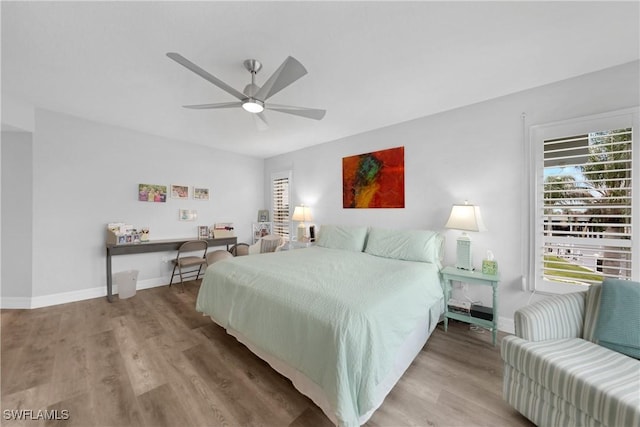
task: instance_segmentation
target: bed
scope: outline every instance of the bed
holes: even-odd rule
[[[214,264],[207,269],[197,299],[196,310],[207,315],[279,372],[289,378],[297,389],[312,399],[335,424],[348,427],[364,424],[372,415],[424,345],[443,313],[443,295],[440,274],[440,253],[443,239],[436,233],[427,231],[394,231],[361,227],[322,226],[317,245],[309,248],[234,258]]]

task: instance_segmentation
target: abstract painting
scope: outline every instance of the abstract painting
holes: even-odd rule
[[[405,208],[404,183],[404,146],[343,158],[343,208]]]

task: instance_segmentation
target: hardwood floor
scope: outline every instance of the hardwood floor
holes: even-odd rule
[[[59,425],[64,426],[319,426],[332,425],[323,413],[307,398],[299,393],[291,384],[210,320],[193,309],[200,282],[189,282],[183,294],[178,287],[161,287],[140,291],[134,297],[109,303],[103,298],[32,310],[1,310],[1,426]],[[446,334],[440,324],[425,347],[367,424],[371,427],[396,426],[527,426],[533,425],[501,400],[502,366],[498,348],[491,346],[491,334],[470,331],[469,325],[454,322]],[[27,420],[8,419],[12,410],[31,410]],[[55,420],[43,420],[45,410],[57,416]]]

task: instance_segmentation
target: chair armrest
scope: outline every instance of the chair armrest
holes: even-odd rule
[[[520,309],[515,312],[514,319],[516,336],[529,341],[540,341],[553,339],[576,338],[582,337],[583,332],[586,292],[575,292],[551,297]]]

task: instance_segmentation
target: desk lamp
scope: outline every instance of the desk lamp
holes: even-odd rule
[[[453,204],[450,216],[444,228],[450,229],[463,230],[462,235],[457,239],[456,260],[456,267],[465,270],[473,270],[473,264],[471,248],[471,240],[466,231],[471,231],[478,232],[487,230],[482,220],[479,207],[478,206],[470,205],[465,201],[464,205]]]
[[[306,228],[305,221],[313,221],[310,208],[307,206],[301,205],[303,206],[296,206],[291,220],[300,222],[297,228],[297,240],[300,242],[306,241]]]

